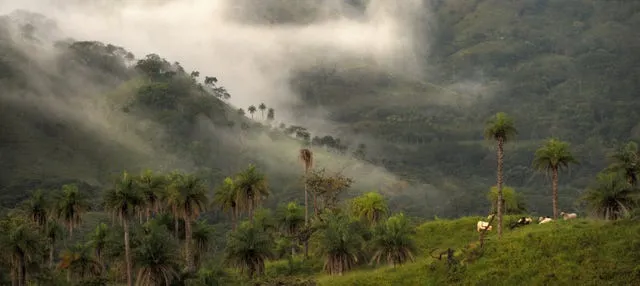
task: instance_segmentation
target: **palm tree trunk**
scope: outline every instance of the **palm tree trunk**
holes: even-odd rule
[[[24,286],[26,286],[26,266],[25,257],[24,253],[20,253],[20,260],[19,258],[20,264],[20,277],[19,285]]]
[[[553,211],[553,220],[557,219],[558,213],[558,169],[559,168],[555,167],[552,170],[552,193],[553,199],[552,197]]]
[[[185,220],[185,254],[186,258],[187,270],[188,272],[192,272],[196,269],[195,268],[190,246],[192,236],[190,219],[186,217],[185,216],[184,222]]]
[[[179,222],[177,217],[175,218],[174,219],[174,235],[177,240],[179,238],[178,234],[179,228]],[[174,214],[175,216],[175,213]]]
[[[130,254],[129,235],[129,230],[128,219],[123,219],[124,231],[125,256],[126,265],[127,283],[128,286],[132,286],[132,267]]]
[[[502,236],[503,214],[503,167],[504,153],[503,151],[504,141],[503,137],[498,139],[497,158],[497,180],[498,200],[497,205],[498,227],[497,225],[498,237],[501,238]]]
[[[305,181],[304,185],[305,199],[305,226],[308,226],[309,222],[308,213],[308,190],[306,182],[306,179],[308,172],[309,171],[305,170]],[[308,258],[308,240],[305,240],[304,245],[304,257],[305,259]]]
[[[55,245],[54,241],[50,239],[49,259],[49,269],[53,269],[54,253],[54,249]]]
[[[236,207],[233,207],[232,210],[232,230],[234,230],[235,232],[237,225],[237,212]]]
[[[317,194],[315,193],[313,193],[313,202],[314,212],[314,216],[317,217],[318,215],[318,213],[319,209],[318,211],[317,198]]]

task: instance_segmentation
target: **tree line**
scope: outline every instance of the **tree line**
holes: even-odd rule
[[[587,190],[583,198],[587,204],[587,208],[592,216],[609,220],[629,217],[638,206],[640,191],[638,187],[638,175],[640,171],[640,154],[637,144],[632,141],[621,147],[610,156],[611,164],[597,175],[595,184]],[[502,237],[503,227],[504,203],[505,203],[503,170],[504,158],[504,145],[514,140],[517,133],[517,129],[512,118],[504,112],[499,112],[487,121],[484,131],[485,138],[496,142],[497,169],[496,176],[496,201],[491,203],[496,206],[495,210],[498,220],[498,236]],[[552,201],[553,219],[557,219],[559,213],[558,198],[558,190],[559,172],[567,168],[572,164],[579,164],[578,160],[572,154],[569,143],[556,138],[550,138],[534,153],[533,168],[550,176],[552,183]]]

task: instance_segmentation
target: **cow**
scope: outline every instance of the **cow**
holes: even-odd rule
[[[513,223],[510,227],[510,229],[513,229],[517,227],[527,225],[531,223],[533,221],[532,218],[528,217],[521,217],[517,222]]]
[[[539,224],[543,224],[546,223],[553,221],[553,219],[547,216],[545,217],[539,217]]]
[[[577,214],[575,213],[569,213],[561,212],[560,215],[564,218],[562,219],[567,220],[577,218]]]
[[[488,222],[480,221],[478,221],[477,224],[477,231],[480,232],[483,230],[492,230],[492,226],[490,226]]]

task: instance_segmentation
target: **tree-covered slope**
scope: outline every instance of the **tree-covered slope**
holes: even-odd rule
[[[447,194],[445,210],[436,213],[446,215],[479,212],[487,206],[470,206],[470,201],[480,201],[494,179],[495,156],[489,144],[482,141],[483,122],[498,110],[513,115],[519,133],[515,141],[507,145],[505,164],[506,183],[525,194],[531,209],[545,214],[548,210],[546,201],[550,200],[549,186],[544,177],[536,174],[531,165],[535,149],[548,137],[557,137],[570,142],[580,164],[561,178],[561,208],[576,209],[575,200],[589,183],[594,174],[607,164],[606,159],[611,150],[629,140],[638,139],[638,90],[640,86],[639,29],[640,5],[635,1],[598,2],[590,1],[534,0],[528,1],[431,1],[430,20],[418,29],[429,39],[416,45],[429,54],[423,58],[422,76],[391,73],[368,62],[339,64],[300,73],[294,82],[306,99],[307,107],[314,108],[319,105],[328,110],[329,118],[341,126],[344,133],[368,139],[368,159],[377,161],[392,171],[431,183]]]

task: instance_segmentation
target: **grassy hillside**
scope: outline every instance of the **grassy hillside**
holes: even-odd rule
[[[389,266],[371,270],[358,270],[340,277],[319,276],[318,285],[634,285],[640,283],[640,268],[636,265],[640,258],[640,224],[636,221],[603,222],[582,219],[570,221],[561,221],[540,225],[531,225],[506,232],[502,240],[498,240],[493,231],[489,233],[483,255],[477,257],[471,253],[471,247],[477,247],[478,234],[475,230],[475,222],[480,218],[474,217],[467,217],[455,220],[439,220],[425,223],[417,228],[415,238],[421,252],[416,262],[393,268]],[[435,249],[434,255],[447,248],[454,248],[457,265],[448,269],[445,258],[441,261],[430,257],[430,252]]]

